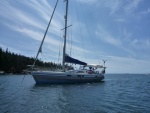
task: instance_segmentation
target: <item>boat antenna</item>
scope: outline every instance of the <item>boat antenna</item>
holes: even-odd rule
[[[66,52],[65,54],[66,48],[66,42],[67,30],[67,26],[68,28],[67,23],[68,9],[68,0],[63,1],[66,2],[66,9],[65,22],[65,29],[64,38],[64,42],[63,53],[63,57],[62,66],[64,72],[65,70],[65,56]]]
[[[105,66],[105,64],[107,60],[104,60],[102,59],[104,63],[104,68]]]
[[[59,0],[57,0],[56,4],[55,5],[54,9],[49,22],[46,30],[43,38],[38,51],[36,57],[32,66],[32,70],[35,65],[37,59],[40,52],[42,52],[42,46],[46,36],[48,30],[51,23],[51,21],[53,17],[55,10]]]

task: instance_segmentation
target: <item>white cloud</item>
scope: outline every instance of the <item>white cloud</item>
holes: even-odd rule
[[[135,39],[132,41],[131,42],[132,47],[136,49],[137,50],[141,50],[147,52],[145,51],[149,51],[150,52],[149,50],[150,46],[150,40],[148,39],[144,39],[146,38],[142,39]]]
[[[114,20],[117,22],[126,22],[126,20],[122,18],[118,18]]]
[[[42,32],[37,31],[30,29],[24,28],[20,28],[15,26],[11,26],[12,30],[19,32],[33,39],[41,42],[44,35]],[[46,38],[46,42],[54,46],[58,46],[59,42],[58,44],[58,41],[53,38],[49,38],[49,36],[45,36],[48,38]]]
[[[106,70],[107,71],[108,69],[108,73],[149,73],[149,68],[147,67],[150,67],[150,63],[149,61],[136,59],[123,57],[113,56],[107,56],[108,60],[106,64],[107,68],[108,67]],[[117,72],[116,70],[117,68]]]
[[[109,9],[110,13],[110,15],[118,14],[125,15],[123,14],[125,10],[125,12],[128,16],[129,13],[130,15],[133,14],[133,13],[138,7],[142,1],[143,0],[93,0],[92,4],[93,3],[94,3],[98,5],[100,6],[98,7],[103,7]],[[90,3],[90,1],[85,0],[81,0],[79,1],[84,1],[86,3]],[[118,12],[122,12],[123,13],[118,13]]]
[[[110,8],[110,14],[114,14],[115,13],[120,9],[121,5],[121,1],[119,0],[103,0],[104,3],[103,4],[105,7]]]
[[[116,46],[121,46],[122,44],[122,42],[116,37],[112,37],[114,36],[110,35],[110,33],[100,26],[99,26],[96,32],[96,34],[99,38],[100,39],[105,42]]]
[[[13,25],[15,23],[19,25],[26,24],[30,25],[37,28],[44,29],[44,28],[41,23],[43,22],[39,22],[39,20],[34,17],[30,14],[20,10],[13,7],[9,4],[8,5],[4,4],[4,5],[0,7],[2,8],[0,8],[3,13],[1,13],[0,17],[1,15],[4,19],[5,16],[6,20],[7,20],[7,19],[11,21],[12,21]]]
[[[150,8],[149,8],[144,11],[140,12],[140,14],[145,15],[146,15],[150,14]]]
[[[31,38],[40,42],[41,42],[44,35],[43,33],[38,31],[34,30],[27,28],[29,29],[25,28],[17,27],[18,26],[7,25],[8,27],[15,31],[22,33],[22,34],[27,36]],[[45,39],[45,43],[48,43],[48,45],[50,49],[53,48],[59,48],[60,44],[60,40],[57,40],[53,37],[49,35],[47,35]],[[72,45],[73,50],[77,52],[78,54],[81,53],[88,53],[89,51],[82,48],[78,46],[74,45]],[[54,51],[55,50],[56,54],[58,51],[58,49],[51,49]]]
[[[31,9],[35,9],[35,11],[39,13],[36,13],[41,16],[39,17],[42,17],[46,22],[49,21],[49,17],[48,14],[49,16],[51,11],[52,13],[52,8],[50,7],[48,7],[50,11],[49,12],[49,14],[46,8],[40,5],[43,5],[41,4],[37,1],[35,0],[31,0],[33,1],[28,2],[30,1],[26,1],[24,2],[27,6],[33,8]],[[44,4],[44,6],[45,6],[45,5]],[[46,4],[46,6],[47,6],[47,5]]]
[[[130,39],[132,35],[133,34],[125,29],[123,31],[123,36],[125,40],[130,41],[132,39]]]
[[[76,0],[82,3],[90,4],[93,3],[99,2],[99,0]]]
[[[135,54],[127,45],[131,44],[130,43],[129,41],[129,43],[125,43],[124,40],[124,38],[115,37],[103,28],[104,27],[98,26],[98,28],[96,32],[97,37],[101,40],[107,43],[115,46],[122,49],[123,50],[129,53],[130,55],[135,56]],[[130,34],[126,34],[124,35],[128,35],[129,38]]]
[[[125,12],[128,14],[130,14],[134,12],[135,10],[136,9],[137,9],[141,1],[142,3],[142,0],[131,0],[133,1],[128,1],[128,3],[124,8]]]
[[[51,15],[54,8],[54,6],[50,6],[46,0],[36,1],[38,0],[31,0],[30,2],[26,1],[23,1],[24,4],[27,4],[25,5],[29,7],[33,10],[34,8],[34,11],[40,16],[38,17],[42,17],[47,23],[49,20]],[[60,24],[59,20],[60,21],[61,20],[62,22],[62,16],[63,18],[62,14],[59,14],[59,13],[55,11],[55,15],[53,15],[57,18],[54,20],[53,19],[55,25],[56,23],[55,21],[57,20],[57,24],[59,22],[59,24]]]
[[[146,45],[149,46],[150,46],[150,40],[148,38],[146,41]]]
[[[40,3],[34,0],[30,1],[32,2],[23,1],[20,3],[24,4],[23,3],[32,8],[34,8],[30,11],[34,11],[32,10],[35,9],[35,13],[31,15],[31,13],[23,11],[21,8],[14,8],[16,7],[11,5],[13,4],[7,3],[7,4],[4,2],[0,9],[1,9],[0,16],[1,16],[6,19],[6,24],[8,19],[9,20],[12,21],[13,24],[16,24],[20,26],[24,26],[26,25],[31,26],[37,29],[38,28],[44,30],[45,30],[47,26],[46,27],[44,23],[42,22],[44,21],[39,19],[42,17],[43,17],[43,18],[46,22],[47,25],[48,23],[50,18],[50,14],[51,14],[49,10],[52,9],[46,2],[45,3],[44,0],[42,4],[38,4]],[[56,17],[55,15],[55,19],[53,19],[52,23],[51,21],[51,26],[54,28],[58,28],[60,29],[62,25],[60,22],[62,21],[62,20],[59,15],[58,13]],[[47,9],[41,5],[43,4],[47,4],[46,6],[50,9]],[[37,16],[35,16],[35,14],[39,14],[38,19]]]
[[[137,44],[139,42],[138,39],[134,39],[132,42],[133,45]]]

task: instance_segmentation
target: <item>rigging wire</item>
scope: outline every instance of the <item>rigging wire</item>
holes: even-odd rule
[[[69,56],[71,56],[72,46],[72,29],[70,29],[72,28],[68,29],[67,39],[68,45],[68,50]],[[68,18],[68,20],[69,20],[69,19]],[[70,21],[70,23],[71,23],[71,22]]]
[[[72,47],[72,28],[70,31],[71,33],[71,37],[70,35],[71,39],[71,43],[70,41],[71,44],[70,51],[70,55],[71,57]]]
[[[69,30],[68,28],[69,32],[70,36],[69,35],[70,39],[70,55],[71,57],[72,49],[72,26]],[[70,23],[72,23],[72,19],[70,15],[69,21],[70,19]],[[70,14],[72,14],[72,10],[69,10]],[[70,7],[70,9],[71,9],[71,8]]]
[[[96,45],[95,47],[94,40],[90,37],[92,37],[92,34],[87,21],[86,18],[85,13],[87,12],[83,13],[82,13],[84,21],[85,21],[85,26],[86,24],[87,28],[89,34],[90,40],[92,43],[92,47],[94,47],[94,50],[97,50]],[[99,58],[97,54],[98,54],[97,51],[93,51],[96,52],[96,56],[99,63]],[[83,12],[83,7],[80,6],[81,12]]]
[[[75,2],[75,7],[77,15],[77,18],[79,25],[80,32],[81,36],[81,40],[83,48],[83,53],[85,60],[86,58],[85,51],[85,47],[83,41],[83,34],[81,28],[80,22],[79,21],[79,17],[77,5],[76,0]]]
[[[61,65],[60,60],[61,54],[61,50],[63,47],[63,39],[62,30],[60,30],[60,40],[59,47],[58,60],[58,65],[60,63]]]
[[[68,48],[69,56],[71,56],[72,48],[72,29],[68,29],[68,33],[69,37],[68,35],[68,41],[69,47]],[[70,63],[70,68],[73,64]],[[69,36],[69,34],[70,34],[70,35]],[[70,50],[69,51],[69,49],[70,49]]]
[[[60,48],[61,44],[61,40],[60,38],[59,49],[58,58],[58,62],[59,64],[60,56],[60,50],[61,46]],[[60,36],[61,38],[61,33]]]

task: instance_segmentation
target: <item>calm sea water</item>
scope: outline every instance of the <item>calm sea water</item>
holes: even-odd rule
[[[24,80],[21,85],[22,78],[23,80],[23,75],[6,75],[0,76],[0,113],[119,113],[117,112],[124,113],[150,113],[150,75],[134,74],[107,74],[104,81],[100,83],[83,84],[67,85],[45,85],[47,86],[36,85],[31,75],[27,75]]]

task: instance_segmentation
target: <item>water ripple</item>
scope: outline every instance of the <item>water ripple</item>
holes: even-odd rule
[[[76,112],[83,113],[114,113],[118,112],[123,113],[132,113],[130,112],[139,113],[149,113],[150,111],[150,76],[146,75],[119,75],[111,74],[105,76],[105,81],[100,83],[83,84],[67,85],[36,85],[33,79],[29,74],[25,79],[22,85],[21,81],[23,77],[22,75],[14,75],[0,76],[0,111],[3,113],[19,113],[23,112],[30,113],[50,113],[48,112],[57,113],[78,113]]]

